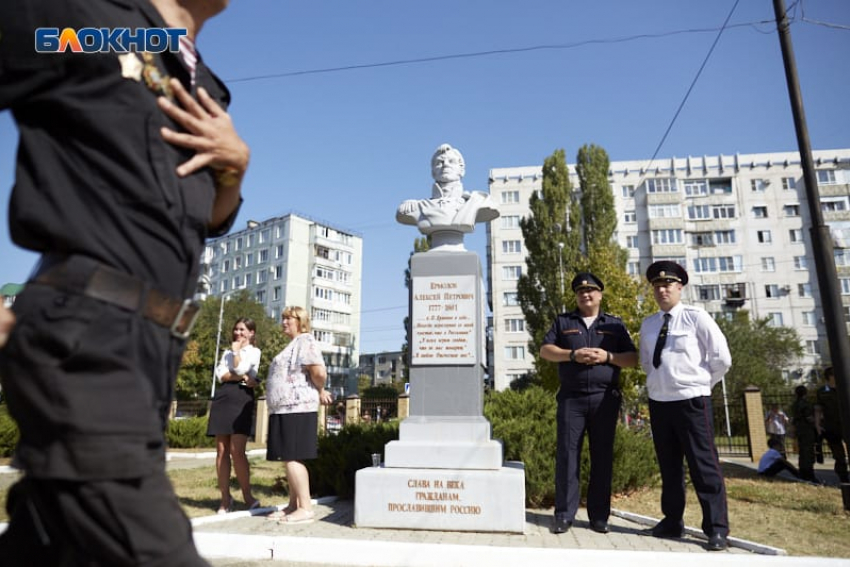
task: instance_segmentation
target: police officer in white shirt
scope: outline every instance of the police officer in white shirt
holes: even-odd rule
[[[644,533],[657,537],[681,537],[684,531],[683,516],[686,501],[683,462],[683,457],[687,460],[690,476],[703,512],[702,530],[708,538],[708,549],[712,551],[726,550],[729,531],[726,490],[714,440],[711,390],[723,377],[731,365],[731,357],[726,339],[716,323],[706,311],[680,303],[682,290],[689,280],[686,270],[673,261],[657,261],[649,267],[646,275],[654,290],[654,297],[661,310],[643,320],[640,332],[640,363],[646,373],[652,434],[662,479],[661,509],[664,517],[658,524]]]

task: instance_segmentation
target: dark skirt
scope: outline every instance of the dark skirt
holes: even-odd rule
[[[242,386],[234,382],[227,382],[218,385],[210,409],[207,436],[239,434],[249,436],[251,433],[254,402],[254,394],[253,389]]]
[[[267,461],[303,461],[317,458],[317,442],[318,412],[308,412],[307,413],[273,414],[269,416],[267,447]]]

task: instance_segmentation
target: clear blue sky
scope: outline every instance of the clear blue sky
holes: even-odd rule
[[[486,191],[489,169],[539,164],[556,149],[564,148],[571,163],[580,145],[592,142],[605,148],[613,161],[651,158],[732,7],[735,0],[599,0],[580,2],[557,0],[469,0],[447,3],[388,0],[234,0],[229,9],[206,25],[197,44],[204,59],[230,86],[233,96],[232,114],[239,131],[252,148],[252,161],[244,187],[245,202],[236,225],[296,211],[357,232],[364,238],[363,313],[360,344],[362,353],[400,348],[407,300],[402,277],[417,229],[396,224],[393,213],[401,200],[430,197],[430,157],[437,145],[446,142],[462,150],[467,166],[465,189]],[[659,154],[659,158],[797,150],[793,126],[771,0],[741,0]],[[846,0],[785,0],[797,20],[791,27],[812,144],[815,149],[850,148],[850,3]],[[0,283],[24,281],[36,257],[11,245],[5,219],[0,237]],[[16,137],[9,113],[0,113],[0,213],[5,218]],[[481,225],[466,243],[485,260],[485,235]],[[315,73],[306,72],[348,67],[358,68]],[[490,55],[452,57],[486,52]]]

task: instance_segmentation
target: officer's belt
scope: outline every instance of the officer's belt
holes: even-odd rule
[[[36,283],[46,285],[65,292],[82,295],[120,307],[129,311],[136,312],[163,327],[168,328],[175,337],[185,339],[189,336],[200,310],[198,303],[190,299],[176,299],[150,286],[139,278],[119,271],[88,258],[77,256],[59,256],[47,254],[43,259],[32,280]],[[71,264],[82,264],[82,270]]]

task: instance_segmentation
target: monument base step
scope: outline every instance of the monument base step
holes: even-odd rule
[[[395,468],[373,467],[361,469],[356,473],[355,502],[355,527],[457,531],[525,533],[525,502],[524,469],[522,463],[510,462],[497,470],[447,470],[424,468]]]
[[[496,470],[501,469],[503,462],[503,448],[500,442],[492,440],[476,442],[419,441],[396,440],[385,444],[385,467],[390,468],[455,469],[470,470],[468,469]]]

